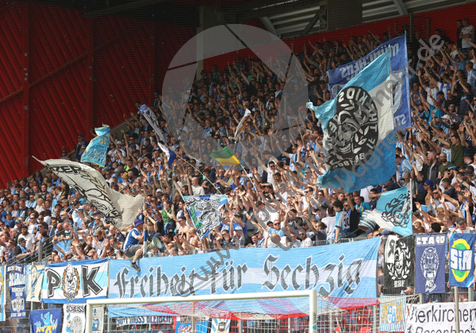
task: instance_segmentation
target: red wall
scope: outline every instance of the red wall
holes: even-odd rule
[[[342,42],[347,43],[352,36],[367,35],[368,30],[380,35],[388,30],[388,26],[391,28],[392,36],[397,36],[394,32],[394,25],[396,21],[399,29],[401,29],[404,23],[409,23],[409,15],[397,18],[366,24],[358,26],[326,32],[285,41],[286,44],[290,47],[291,42],[294,41],[296,51],[301,51],[304,43],[308,44],[308,41],[314,42],[328,40],[332,41],[337,39]],[[464,5],[453,7],[449,9],[443,9],[421,13],[415,15],[414,24],[417,30],[421,31],[424,38],[427,37],[427,21],[421,17],[429,18],[430,26],[430,37],[436,28],[440,28],[449,37],[455,41],[457,28],[456,21],[465,17],[468,17],[474,26],[476,22],[472,22],[469,14],[476,12],[476,3],[472,4]],[[216,63],[221,69],[229,62],[234,61],[238,55],[244,58],[249,56],[256,57],[250,50],[246,49],[207,59],[204,64],[205,70],[211,70],[211,66]],[[254,24],[256,27],[260,24]]]
[[[184,43],[194,35],[195,29],[186,27],[136,20],[118,16],[105,16],[95,20],[83,18],[84,12],[52,6],[23,2],[8,3],[0,1],[0,70],[0,113],[1,117],[0,164],[2,168],[0,175],[0,188],[13,179],[29,175],[40,166],[31,156],[43,159],[59,157],[62,148],[73,150],[77,141],[77,134],[84,133],[87,139],[91,138],[90,129],[105,124],[113,127],[123,122],[123,114],[129,116],[129,112],[134,111],[134,102],[138,100],[149,103],[153,100],[153,91],[161,88],[162,79],[174,55]]]

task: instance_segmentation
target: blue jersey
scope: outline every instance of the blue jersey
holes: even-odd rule
[[[126,240],[124,243],[123,249],[124,251],[128,249],[130,246],[137,245],[139,242],[137,238],[141,236],[141,233],[135,228],[131,230],[127,236]]]

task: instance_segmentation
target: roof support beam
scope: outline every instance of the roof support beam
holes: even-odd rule
[[[279,14],[308,8],[316,5],[316,0],[298,0],[300,1],[295,1],[277,5],[273,6],[269,6],[264,8],[261,8],[254,3],[256,2],[252,2],[255,9],[252,9],[240,14],[237,14],[237,22],[248,21],[257,18],[264,17],[268,17]],[[279,2],[279,0],[275,0],[274,2]]]
[[[268,31],[269,32],[273,34],[278,37],[279,37],[278,33],[276,29],[273,24],[269,18],[270,17],[264,16],[266,17],[260,17],[260,19],[261,21]]]
[[[111,15],[120,13],[124,11],[140,8],[145,6],[154,5],[165,1],[167,0],[139,0],[137,1],[128,3],[121,5],[95,11],[84,14],[84,18],[97,18],[101,16],[107,15]]]
[[[316,24],[318,21],[320,17],[320,10],[322,9],[319,9],[314,16],[309,22],[305,28],[301,33],[300,36],[302,37],[307,35],[310,31]]]
[[[397,8],[398,11],[400,15],[408,15],[408,11],[404,3],[403,4],[403,0],[393,0],[394,3]]]

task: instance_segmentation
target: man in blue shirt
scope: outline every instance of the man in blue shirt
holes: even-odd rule
[[[126,257],[130,258],[134,258],[129,266],[137,271],[140,271],[140,267],[136,263],[138,259],[142,256],[143,252],[143,245],[139,244],[143,242],[143,229],[144,223],[142,219],[137,219],[134,223],[134,227],[129,233],[124,243],[123,250]],[[157,237],[153,237],[151,244],[147,245],[146,252],[151,250],[156,247],[160,249],[162,245],[161,241]]]

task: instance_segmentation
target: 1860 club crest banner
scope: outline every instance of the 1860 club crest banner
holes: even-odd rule
[[[415,264],[415,293],[420,294],[424,294],[445,293],[445,262],[446,242],[447,238],[446,234],[419,234],[415,236],[416,259]]]
[[[144,200],[142,195],[131,196],[117,192],[109,187],[101,173],[85,164],[60,159],[54,160],[38,161],[69,185],[77,191],[88,201],[93,205],[107,218],[108,222],[112,223],[117,229],[121,230],[133,223]]]
[[[89,299],[107,298],[108,278],[108,259],[100,259],[98,260],[92,260],[53,264],[46,267],[42,284],[42,299],[44,303],[84,303]]]
[[[389,294],[399,294],[409,286],[414,286],[414,263],[415,259],[414,250],[414,236],[410,236],[399,239],[399,236],[389,236],[386,242],[384,252],[384,293]]]

